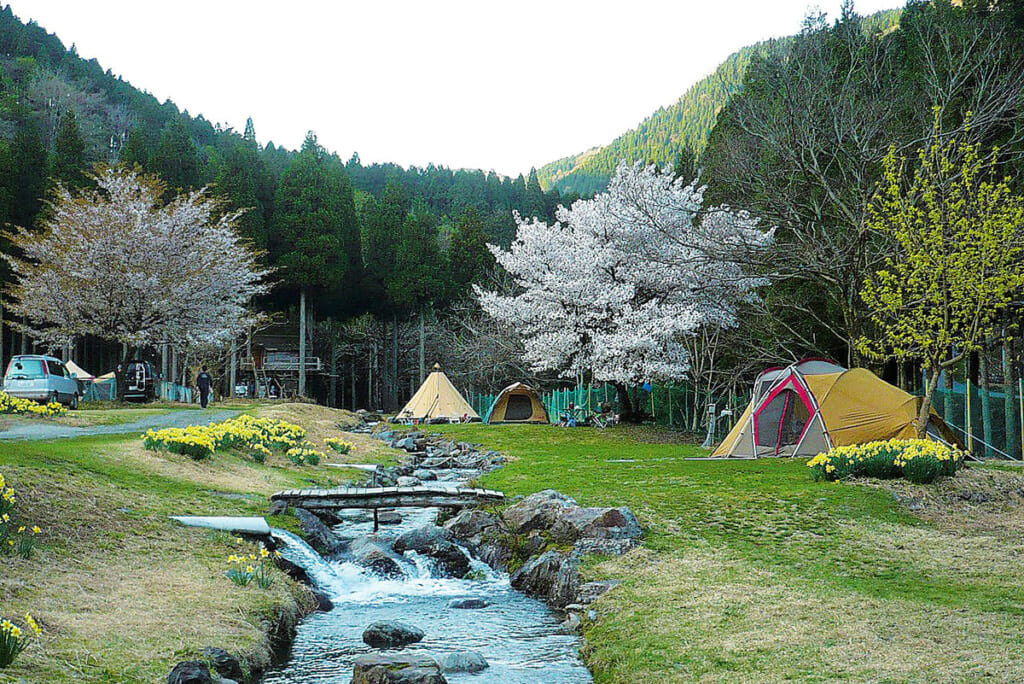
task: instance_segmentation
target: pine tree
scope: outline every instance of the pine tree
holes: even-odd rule
[[[31,117],[24,115],[16,132],[12,149],[14,176],[11,190],[13,202],[11,216],[12,222],[19,226],[28,227],[32,226],[42,207],[47,181],[47,155],[37,125]]]

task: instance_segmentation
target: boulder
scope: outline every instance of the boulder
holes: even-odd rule
[[[426,525],[408,531],[399,536],[392,545],[399,554],[409,550],[419,553],[426,553],[432,545],[440,541],[450,542],[451,534],[447,529],[434,525]]]
[[[334,607],[333,601],[331,599],[326,593],[316,588],[311,588],[311,592],[316,602],[316,610],[320,612],[330,612]]]
[[[510,582],[513,587],[535,597],[545,598],[549,596],[560,568],[565,559],[564,553],[554,550],[550,550],[541,555],[532,557],[517,571],[510,577]]]
[[[206,647],[202,653],[211,664],[220,677],[237,681],[241,681],[243,677],[242,669],[239,660],[225,650],[217,647]]]
[[[435,481],[438,479],[436,473],[428,469],[418,469],[413,471],[412,476],[422,481]]]
[[[422,553],[434,559],[437,571],[443,576],[457,578],[463,578],[471,569],[471,564],[469,559],[463,551],[456,545],[450,542],[441,540],[431,545]]]
[[[280,515],[285,513],[288,507],[287,503],[283,501],[278,500],[272,502],[268,510],[268,516]]]
[[[537,530],[545,530],[550,529],[557,519],[563,515],[568,509],[579,508],[575,500],[554,490],[545,490],[531,495],[510,507],[504,513],[504,518],[514,531],[521,534]]]
[[[174,666],[167,678],[166,684],[215,684],[208,667],[205,663],[198,661],[183,661]]]
[[[342,549],[342,544],[323,521],[314,514],[304,508],[294,507],[293,512],[302,527],[307,543],[323,557],[331,557]]]
[[[380,510],[378,513],[378,523],[381,525],[394,525],[401,524],[403,519],[400,513],[394,510]]]
[[[571,507],[563,510],[558,514],[550,528],[551,537],[555,542],[571,544],[582,538],[617,539],[636,539],[642,535],[642,530],[636,517],[628,507],[614,508],[591,508]]]
[[[404,576],[401,560],[384,544],[371,536],[365,536],[353,540],[348,547],[355,563],[369,570],[379,576],[389,578],[396,578]]]
[[[486,535],[498,533],[501,529],[501,522],[496,516],[477,509],[464,510],[444,524],[444,528],[448,531],[452,539],[457,540],[475,552],[482,544]]]
[[[295,581],[309,586],[313,586],[313,581],[309,576],[305,568],[283,557],[272,556],[276,566]]]
[[[368,645],[375,648],[401,648],[407,645],[421,641],[425,636],[424,632],[418,628],[401,622],[382,621],[373,623],[364,630],[362,637],[363,641]]]
[[[470,598],[466,599],[458,599],[450,601],[448,605],[448,609],[480,609],[485,608],[490,605],[488,601],[478,598]]]
[[[443,675],[437,662],[428,656],[407,654],[372,654],[356,658],[351,684],[447,684],[447,680]]]
[[[458,651],[445,654],[440,661],[441,669],[446,673],[476,673],[488,668],[489,665],[484,656],[477,652],[473,651]]]
[[[553,580],[547,599],[548,605],[560,609],[576,601],[577,593],[582,581],[579,570],[582,561],[580,556],[576,554],[571,554],[563,560]]]
[[[494,569],[503,572],[507,572],[509,564],[513,557],[511,550],[497,539],[485,539],[474,551],[475,555],[483,562]]]
[[[416,486],[420,484],[420,480],[418,478],[411,476],[400,476],[396,478],[397,486],[402,487],[412,487]]]

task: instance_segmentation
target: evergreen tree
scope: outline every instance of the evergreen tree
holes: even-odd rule
[[[419,204],[405,217],[396,247],[396,257],[392,276],[388,283],[388,296],[399,310],[410,313],[423,311],[442,299],[444,294],[443,267],[438,241],[437,220],[423,204]]]
[[[42,207],[47,181],[47,155],[37,125],[31,117],[26,115],[21,120],[14,138],[12,150],[14,176],[11,191],[13,201],[11,219],[14,224],[25,227],[32,226]]]
[[[367,298],[372,309],[379,314],[385,314],[392,308],[388,297],[388,282],[394,271],[396,260],[396,246],[402,233],[403,226],[406,216],[406,202],[404,190],[398,182],[393,181],[388,183],[380,200],[370,197],[363,211],[362,232],[362,240]]]
[[[525,188],[524,209],[525,216],[534,217],[545,221],[549,220],[547,206],[544,193],[541,187],[536,169],[532,168]]]
[[[487,238],[483,219],[475,209],[469,208],[459,219],[456,230],[452,237],[448,255],[448,273],[452,290],[451,297],[456,298],[467,295],[471,292],[470,286],[475,283],[479,283],[482,278],[493,266],[494,260],[487,248]]]
[[[286,286],[293,290],[307,291],[317,297],[316,305],[326,305],[323,295],[330,293],[340,296],[340,306],[356,304],[359,298],[355,289],[360,277],[361,260],[358,229],[351,186],[341,164],[330,163],[312,131],[307,136],[302,149],[282,175],[275,199],[274,232],[269,242],[272,264],[280,269],[279,274]]]
[[[121,150],[119,159],[121,163],[130,166],[137,165],[144,170],[149,171],[151,161],[155,152],[155,141],[149,133],[149,128],[139,125],[131,129],[124,146]]]
[[[197,188],[201,183],[200,166],[196,147],[183,118],[179,117],[166,126],[163,130],[151,164],[153,170],[163,179],[169,190]]]
[[[259,154],[253,139],[246,137],[234,143],[226,152],[220,164],[216,179],[216,190],[226,199],[230,208],[247,210],[237,223],[242,235],[251,240],[260,250],[266,250],[269,246],[269,236],[268,225],[274,192],[273,181],[262,158]]]
[[[81,134],[74,111],[69,109],[61,119],[56,138],[51,174],[54,180],[74,189],[81,188],[86,182],[85,174],[87,167],[85,156],[86,146]]]

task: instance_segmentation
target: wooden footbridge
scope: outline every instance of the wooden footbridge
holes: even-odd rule
[[[406,487],[335,488],[329,489],[299,489],[277,492],[270,497],[272,501],[283,501],[289,505],[315,511],[346,509],[373,509],[376,529],[377,525],[377,511],[382,508],[424,507],[461,508],[504,502],[504,493],[494,490],[438,485],[419,485]]]

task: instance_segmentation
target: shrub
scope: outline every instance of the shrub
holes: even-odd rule
[[[893,439],[886,441],[879,441],[858,445],[837,447],[817,455],[807,463],[815,479],[833,481],[855,476],[885,478],[905,477],[914,483],[931,483],[940,475],[953,475],[962,464],[965,454],[956,449],[935,441],[916,439],[903,440]]]

